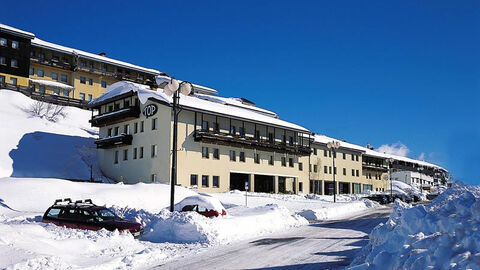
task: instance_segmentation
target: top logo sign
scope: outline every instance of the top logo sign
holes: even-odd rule
[[[158,110],[158,109],[157,105],[153,104],[152,104],[145,106],[143,110],[143,113],[146,117],[147,118],[152,116],[155,115]]]

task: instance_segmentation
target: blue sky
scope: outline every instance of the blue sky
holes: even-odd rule
[[[221,95],[246,97],[256,102],[258,106],[276,111],[284,119],[298,123],[314,131],[363,145],[369,142],[376,147],[386,144],[402,143],[409,149],[408,156],[417,158],[424,153],[425,160],[444,166],[452,172],[453,176],[466,182],[480,184],[480,110],[480,2],[476,1],[242,1],[227,3],[223,1],[155,1],[150,2],[114,1],[47,1],[39,6],[36,2],[4,0],[1,22],[15,27],[34,32],[39,38],[92,52],[106,52],[108,56],[164,71],[176,77],[218,89]]]

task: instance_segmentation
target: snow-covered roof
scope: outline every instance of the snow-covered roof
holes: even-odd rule
[[[64,89],[73,90],[74,88],[74,87],[69,85],[54,81],[46,80],[33,79],[29,79],[31,82],[40,84],[42,85],[54,87]]]
[[[259,112],[267,115],[273,117],[278,118],[278,115],[274,112],[260,108],[250,105],[244,104],[240,98],[228,98],[216,96],[197,94],[195,94],[196,97],[214,102],[223,104],[227,104],[229,105],[247,109]]]
[[[161,72],[157,70],[153,69],[146,68],[121,61],[117,60],[104,56],[99,55],[68,47],[60,45],[45,41],[35,37],[32,41],[32,45],[49,49],[65,53],[76,54],[84,58],[98,61],[126,68],[132,69],[151,74],[155,75],[159,75]]]
[[[246,120],[284,128],[292,129],[310,133],[310,131],[303,127],[274,117],[262,112],[232,105],[225,102],[218,102],[208,99],[201,98],[196,95],[190,96],[181,95],[180,104],[183,108],[209,113],[230,116],[242,120]],[[91,101],[89,105],[101,104],[107,100],[130,92],[136,92],[141,103],[143,104],[150,98],[162,101],[171,104],[172,102],[172,97],[168,96],[160,89],[156,91],[150,90],[148,86],[125,81],[121,81],[108,86],[105,93],[101,96]],[[218,100],[227,100],[227,98],[222,98]]]
[[[364,152],[366,148],[353,144],[340,140],[323,135],[319,134],[316,134],[314,138],[314,142],[319,143],[326,144],[333,141],[338,142],[340,143],[340,147],[354,150]]]
[[[19,35],[28,38],[32,39],[36,36],[34,34],[29,32],[25,31],[3,24],[0,23],[0,31],[16,35]]]

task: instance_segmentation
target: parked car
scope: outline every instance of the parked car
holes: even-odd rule
[[[104,228],[110,231],[118,230],[119,231],[128,231],[136,238],[140,237],[143,233],[143,227],[139,223],[121,218],[105,207],[94,205],[91,199],[83,200],[85,201],[78,200],[74,202],[70,198],[65,199],[60,199],[55,201],[54,205],[48,208],[44,215],[41,222],[54,224],[58,226],[64,226],[68,228],[76,229],[93,230],[95,231]]]
[[[364,198],[374,201],[375,201],[381,204],[387,204],[391,202],[390,197],[384,194],[375,194],[371,195]]]
[[[400,199],[402,201],[407,203],[411,203],[413,200],[409,195],[397,193],[394,193],[393,196],[393,202],[396,199]]]
[[[192,211],[197,212],[197,213],[206,217],[212,217],[225,216],[226,212],[222,204],[218,199],[208,195],[204,194],[205,195],[199,195],[186,197],[180,202],[175,205],[175,210],[183,212]]]

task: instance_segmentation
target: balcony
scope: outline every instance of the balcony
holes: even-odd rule
[[[387,172],[389,170],[388,166],[382,164],[374,163],[367,163],[363,162],[362,164],[362,168],[367,169],[369,169],[378,171]]]
[[[122,134],[116,136],[103,138],[95,140],[96,147],[102,149],[106,149],[124,145],[130,145],[132,144],[133,136],[128,134]]]
[[[304,156],[308,156],[312,151],[310,147],[296,144],[292,144],[292,145],[281,142],[258,139],[252,137],[233,135],[217,132],[198,130],[196,130],[194,134],[194,140],[198,142],[213,143],[211,144],[226,145],[236,147],[255,149],[265,151],[284,153],[297,155]]]
[[[90,122],[92,126],[97,127],[109,125],[138,118],[140,115],[140,108],[137,104],[137,106],[132,106],[128,107],[118,110],[98,115],[92,117],[92,119],[88,121]]]
[[[53,67],[59,68],[67,70],[73,70],[73,66],[69,63],[64,61],[51,59],[49,60],[43,58],[31,57],[30,58],[31,62],[32,62]]]

